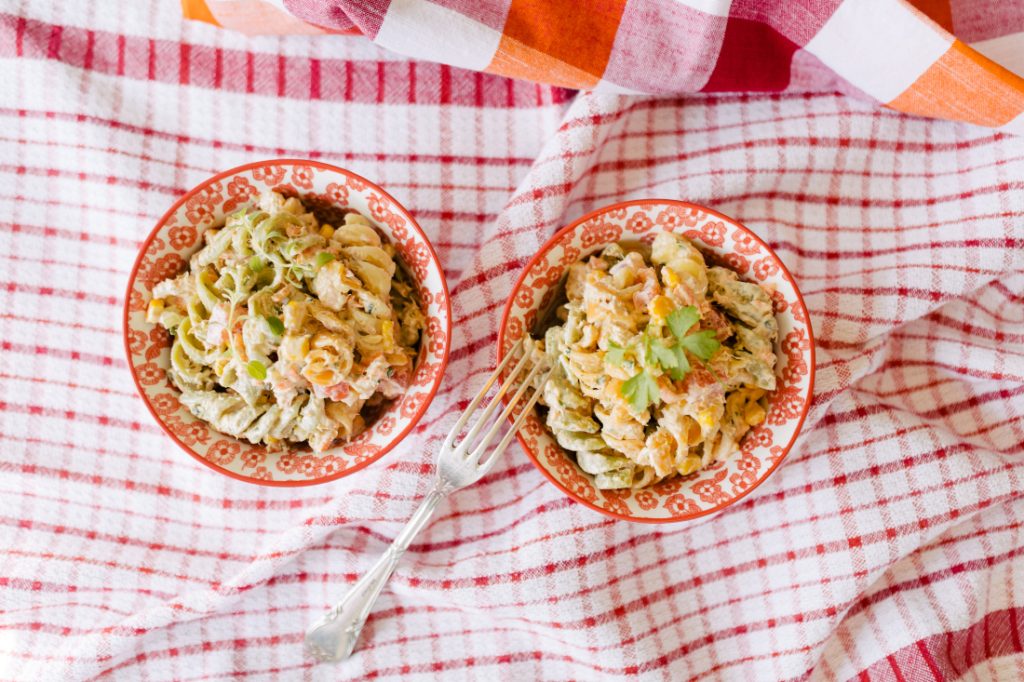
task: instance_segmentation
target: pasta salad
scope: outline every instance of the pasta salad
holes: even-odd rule
[[[147,321],[160,324],[172,334],[169,375],[191,413],[224,433],[277,450],[289,443],[305,443],[318,452],[361,433],[371,412],[403,393],[411,377],[425,320],[408,275],[398,266],[395,251],[362,214],[348,210],[341,225],[321,224],[299,199],[267,191],[258,199],[258,206],[230,214],[222,227],[204,232],[205,246],[191,257],[188,271],[155,285],[147,311]]]
[[[685,237],[669,232],[658,233],[649,250],[640,245],[612,244],[599,254],[569,267],[565,285],[567,302],[556,310],[560,323],[547,329],[543,340],[534,343],[561,367],[544,386],[541,403],[547,407],[546,424],[560,445],[574,455],[580,468],[602,489],[646,487],[668,477],[689,474],[738,449],[742,436],[766,418],[766,394],[775,389],[775,351],[778,329],[769,292],[757,284],[741,281],[733,271],[723,267],[708,267],[701,252]]]

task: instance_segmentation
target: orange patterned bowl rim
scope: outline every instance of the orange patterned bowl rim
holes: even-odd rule
[[[718,512],[750,494],[779,467],[797,439],[812,402],[815,368],[814,336],[804,300],[790,272],[768,244],[741,223],[717,211],[690,202],[668,199],[643,199],[617,203],[590,212],[555,233],[526,264],[511,291],[498,329],[497,356],[499,363],[511,347],[532,325],[538,310],[544,309],[568,265],[624,238],[650,242],[661,228],[681,233],[699,244],[704,255],[737,271],[744,278],[776,285],[773,303],[780,326],[777,375],[779,386],[770,396],[767,421],[746,435],[741,450],[689,476],[670,479],[650,488],[633,491],[599,491],[551,436],[536,414],[529,415],[516,436],[532,463],[550,482],[575,501],[611,518],[646,523],[670,523],[690,520]],[[775,443],[771,424],[779,428],[783,442]],[[724,248],[727,240],[734,242],[732,248]],[[515,410],[509,419],[515,419],[520,410]],[[721,484],[733,484],[727,492]]]
[[[355,473],[383,457],[412,431],[438,391],[449,358],[452,314],[448,288],[440,261],[430,241],[407,209],[379,186],[354,172],[317,161],[286,158],[253,162],[223,171],[201,182],[178,199],[157,222],[141,246],[128,279],[123,314],[123,334],[126,357],[138,393],[161,429],[184,451],[213,470],[239,480],[262,485],[288,487],[326,483]],[[169,334],[144,320],[146,297],[155,281],[177,273],[197,246],[200,231],[213,225],[222,215],[254,198],[261,189],[274,189],[361,211],[385,233],[398,252],[413,279],[429,322],[423,333],[417,367],[407,392],[397,399],[356,439],[321,453],[304,453],[300,450],[268,453],[265,448],[222,434],[189,413],[179,402],[166,376]]]

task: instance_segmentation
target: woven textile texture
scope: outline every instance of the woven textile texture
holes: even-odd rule
[[[1024,10],[1020,2],[1001,0],[601,0],[595,3],[572,0],[205,0],[181,0],[187,17],[249,33],[360,32],[382,46],[414,58],[566,87],[615,93],[678,94],[698,92],[849,91],[901,112],[962,121],[1019,133],[1024,131]]]
[[[837,94],[699,95],[674,100],[580,93],[397,57],[358,37],[246,37],[182,18],[177,4],[153,0],[118,5],[0,0],[0,448],[0,679],[220,680],[247,673],[253,680],[612,679],[831,680],[1019,679],[1023,672],[1024,586],[1021,483],[1024,476],[1024,139],[982,128],[906,116]],[[518,271],[546,238],[569,220],[612,201],[647,197],[681,198],[707,204],[744,222],[777,249],[803,290],[818,340],[816,397],[802,436],[782,467],[754,493],[710,520],[656,527],[611,520],[570,501],[536,471],[516,444],[482,483],[454,495],[412,547],[378,603],[355,657],[338,666],[316,666],[301,653],[302,632],[378,557],[427,489],[437,443],[493,363],[498,317]],[[122,293],[140,242],[174,198],[217,170],[275,156],[308,157],[342,165],[381,183],[415,214],[440,253],[454,297],[454,349],[443,387],[416,431],[403,445],[358,475],[321,486],[275,490],[235,481],[199,465],[163,436],[137,396],[124,361],[121,330]]]

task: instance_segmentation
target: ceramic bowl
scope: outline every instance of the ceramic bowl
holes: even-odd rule
[[[413,429],[438,389],[448,357],[451,334],[451,313],[449,295],[440,263],[427,237],[409,212],[381,187],[350,171],[310,160],[277,159],[247,164],[215,175],[186,193],[163,215],[144,242],[129,278],[124,307],[124,341],[129,367],[143,401],[164,431],[189,455],[218,472],[245,481],[266,485],[291,486],[324,483],[356,472],[382,457]],[[221,222],[226,214],[252,203],[267,188],[301,198],[323,210],[351,208],[370,218],[396,249],[416,285],[427,321],[414,376],[406,393],[389,404],[386,409],[358,438],[318,454],[305,447],[269,453],[266,448],[222,434],[184,408],[167,376],[171,338],[166,330],[146,321],[146,309],[154,285],[185,270],[191,254],[200,248],[202,231]]]
[[[528,417],[517,437],[532,462],[549,481],[573,499],[610,517],[641,522],[680,522],[715,513],[746,496],[779,467],[797,438],[811,402],[815,366],[813,335],[805,305],[793,277],[772,249],[760,238],[738,222],[711,209],[681,201],[654,199],[619,203],[594,211],[557,232],[526,265],[510,296],[498,331],[498,360],[533,327],[539,312],[547,309],[568,266],[618,241],[635,240],[650,243],[658,232],[666,230],[685,235],[701,249],[709,263],[725,265],[738,273],[741,278],[774,288],[773,302],[779,326],[777,388],[770,396],[766,421],[746,435],[739,451],[689,476],[672,478],[642,490],[599,490],[549,433],[536,412]]]

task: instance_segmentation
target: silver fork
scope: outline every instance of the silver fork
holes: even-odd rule
[[[413,538],[425,527],[440,502],[454,491],[473,484],[491,470],[540,396],[541,390],[534,391],[510,429],[494,448],[488,452],[487,448],[544,365],[543,361],[533,361],[533,353],[525,352],[464,438],[457,445],[456,440],[494,384],[522,346],[521,340],[512,348],[468,406],[449,433],[439,451],[433,485],[407,523],[373,567],[355,583],[343,599],[309,628],[305,636],[306,649],[317,659],[323,661],[339,661],[351,655],[366,620],[375,602]],[[499,417],[477,442],[477,437],[486,425],[515,381],[529,367],[529,371]],[[554,367],[547,371],[540,386],[550,377]]]

